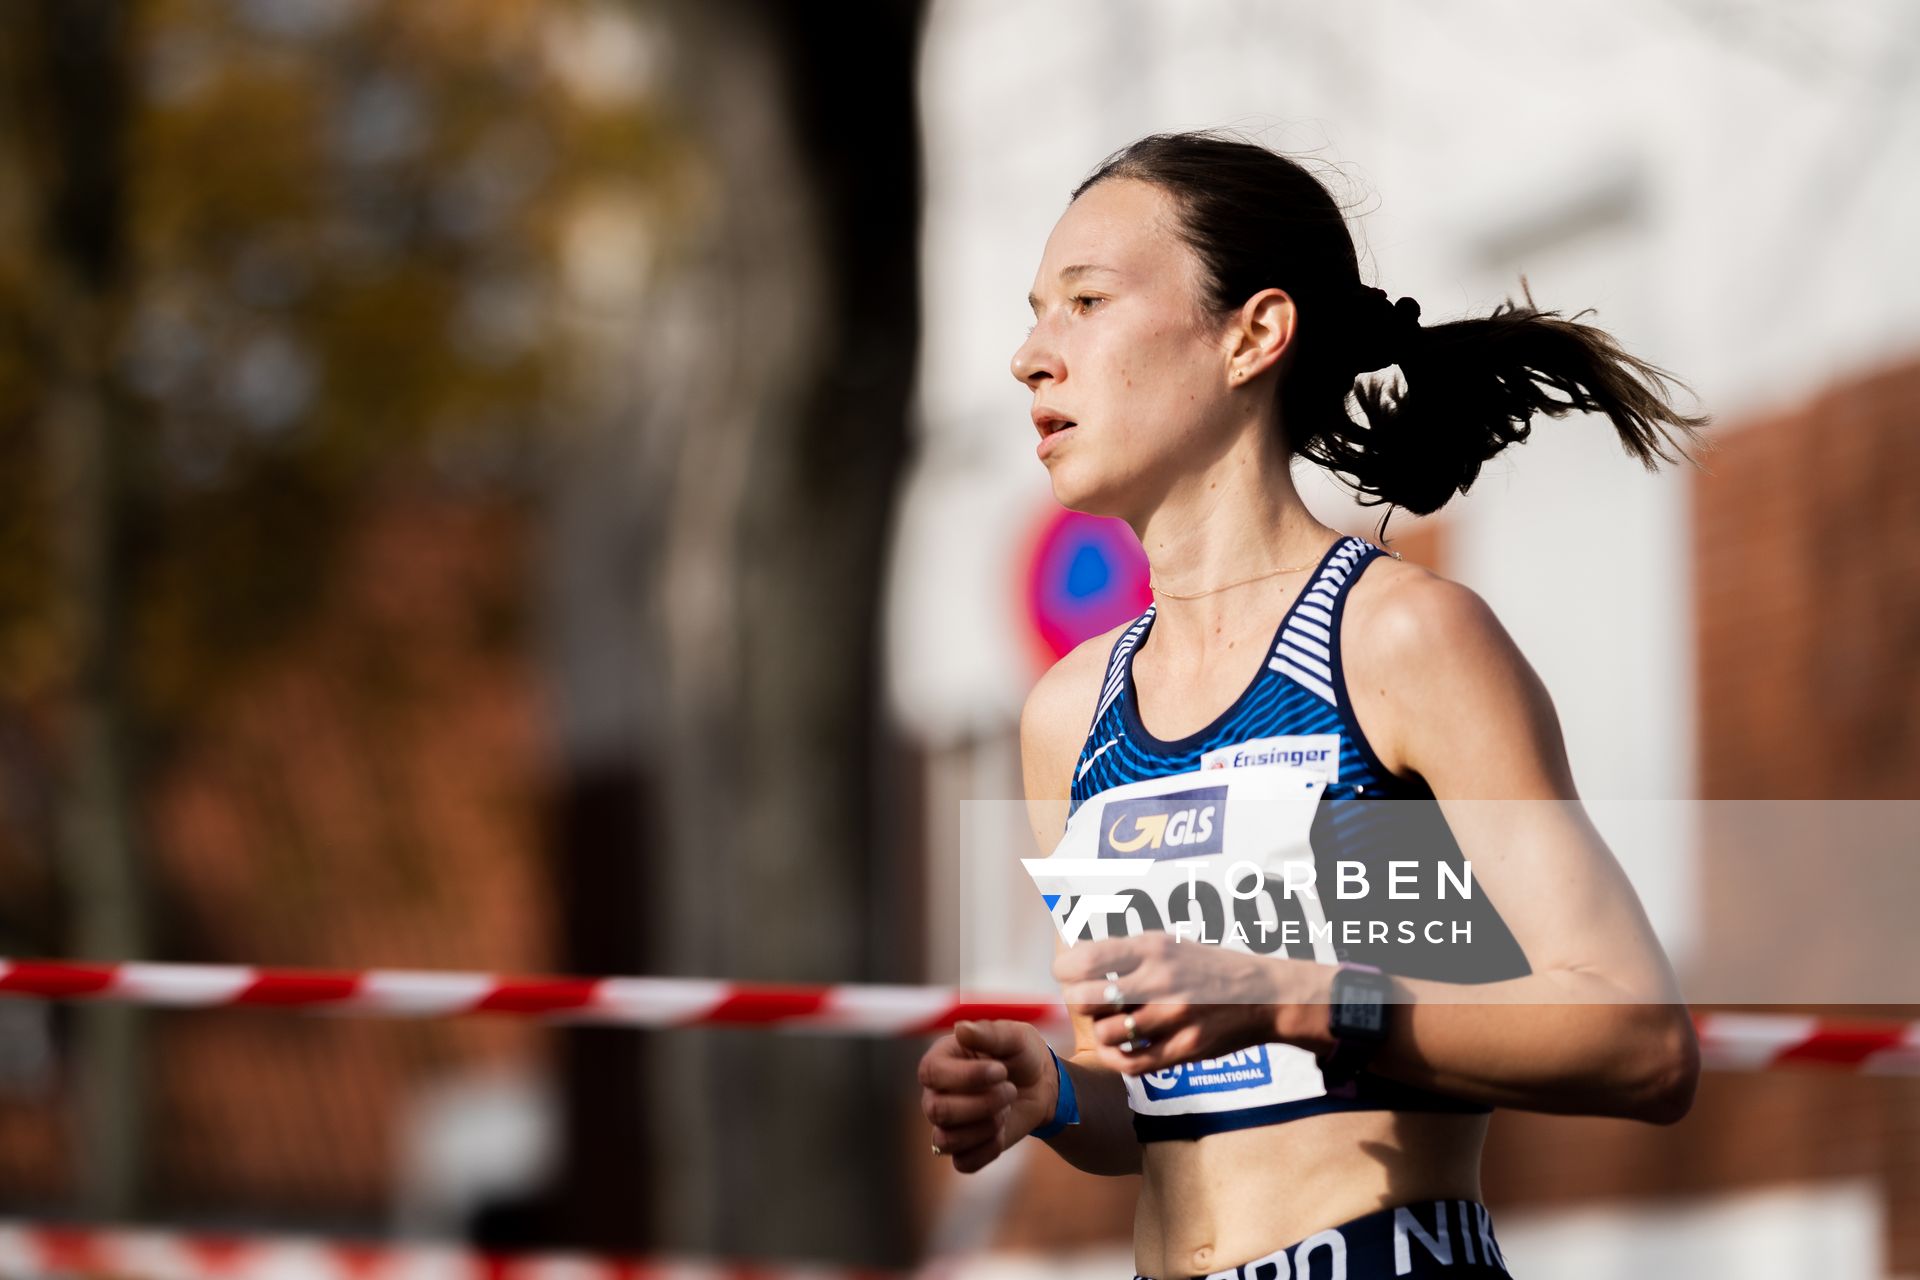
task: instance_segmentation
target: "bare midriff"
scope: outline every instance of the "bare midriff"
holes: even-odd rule
[[[1203,1275],[1251,1261],[1324,1229],[1383,1208],[1434,1198],[1479,1199],[1479,1160],[1489,1117],[1485,1114],[1364,1111],[1313,1116],[1279,1124],[1143,1145],[1143,1180],[1135,1214],[1135,1267],[1140,1275],[1162,1280]]]

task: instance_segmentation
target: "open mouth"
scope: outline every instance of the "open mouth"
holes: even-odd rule
[[[1045,408],[1036,407],[1032,413],[1032,419],[1040,437],[1038,448],[1042,459],[1046,457],[1055,438],[1071,430],[1078,424],[1073,420],[1067,419]]]

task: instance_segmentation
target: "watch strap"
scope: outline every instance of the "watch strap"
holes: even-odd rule
[[[1053,1115],[1045,1122],[1031,1131],[1033,1136],[1044,1138],[1050,1137],[1070,1126],[1081,1123],[1077,1102],[1077,1096],[1070,1076],[1056,1052],[1049,1045],[1049,1051],[1055,1065],[1058,1081],[1058,1090]]]

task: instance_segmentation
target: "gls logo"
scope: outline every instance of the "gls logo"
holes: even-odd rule
[[[1150,857],[1155,859],[1180,858],[1217,854],[1223,850],[1226,786],[1199,788],[1109,802],[1102,811],[1102,835],[1098,857]]]

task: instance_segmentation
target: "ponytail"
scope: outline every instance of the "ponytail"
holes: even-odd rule
[[[1281,392],[1284,421],[1313,424],[1292,443],[1296,452],[1351,479],[1363,505],[1390,504],[1424,516],[1470,488],[1483,464],[1511,445],[1527,439],[1536,413],[1557,418],[1574,411],[1606,414],[1626,451],[1650,470],[1689,459],[1675,434],[1692,443],[1711,417],[1680,415],[1663,394],[1673,375],[1628,353],[1604,330],[1537,309],[1523,276],[1524,307],[1509,300],[1487,316],[1426,327],[1418,324],[1419,304],[1407,297],[1382,315],[1385,293],[1370,289],[1360,309],[1372,316],[1348,327],[1367,340],[1349,345],[1345,368],[1322,382],[1321,391],[1344,380],[1338,409],[1315,413],[1313,377],[1288,380]],[[1397,393],[1377,380],[1354,381],[1356,374],[1396,364],[1402,375]],[[1349,416],[1343,399],[1350,388],[1366,416],[1364,427]]]
[[[1351,479],[1363,505],[1389,504],[1424,516],[1470,488],[1484,463],[1529,435],[1533,416],[1599,411],[1610,419],[1625,451],[1651,470],[1687,457],[1678,440],[1694,441],[1711,417],[1680,415],[1666,400],[1670,374],[1626,352],[1606,331],[1536,308],[1522,276],[1523,307],[1510,300],[1485,316],[1422,327],[1418,302],[1361,287],[1351,233],[1327,189],[1298,162],[1218,130],[1146,136],[1104,160],[1072,193],[1074,197],[1109,177],[1149,181],[1171,195],[1180,212],[1179,232],[1205,268],[1205,303],[1224,315],[1264,288],[1283,288],[1299,308],[1298,350],[1280,383],[1278,400],[1287,449]],[[1401,372],[1397,391],[1358,376],[1391,365]],[[1350,416],[1348,397],[1358,400],[1365,424]]]

